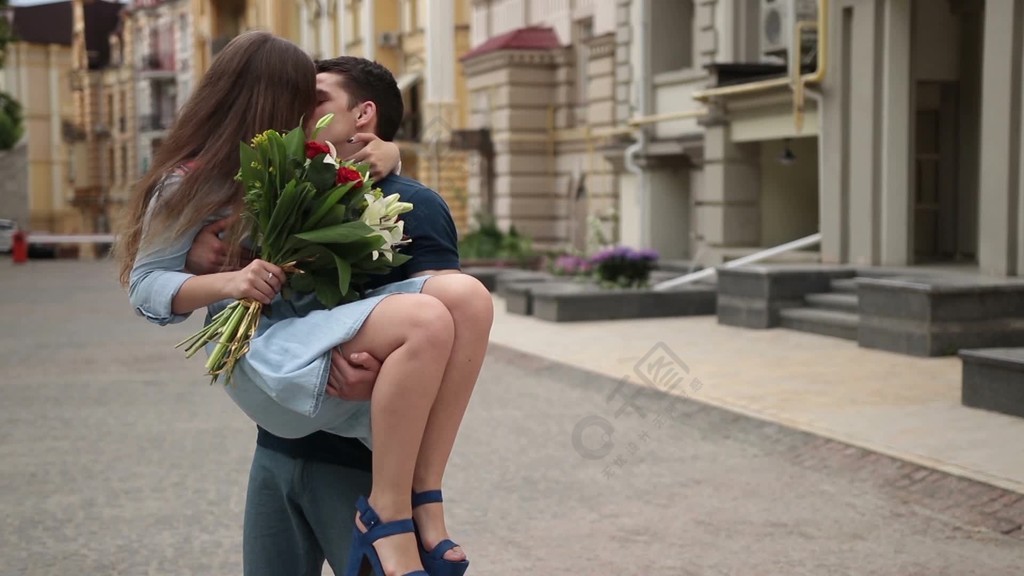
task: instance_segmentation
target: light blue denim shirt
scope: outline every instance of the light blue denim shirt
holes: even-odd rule
[[[182,179],[181,175],[171,174],[161,181],[147,211],[142,241],[130,275],[129,288],[130,302],[136,312],[152,322],[161,325],[179,323],[187,319],[191,314],[173,314],[172,302],[182,285],[194,275],[185,272],[187,255],[196,236],[202,227],[225,216],[217,215],[209,217],[205,221],[175,238],[163,238],[153,241],[147,237],[148,224],[159,201],[176,190]]]

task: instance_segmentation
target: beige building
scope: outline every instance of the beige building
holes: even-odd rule
[[[480,134],[479,152],[474,153],[470,183],[470,206],[493,215],[502,228],[512,225],[531,237],[538,248],[584,247],[590,217],[600,221],[608,234],[618,229],[620,174],[624,171],[625,143],[621,137],[629,134],[629,62],[624,60],[629,41],[618,30],[628,24],[628,6],[611,1],[577,0],[473,0],[472,49],[463,59],[472,110],[470,126]]]
[[[131,94],[131,71],[122,65],[120,14],[123,7],[119,3],[75,0],[14,8],[14,30],[21,40],[10,47],[4,74],[6,88],[24,105],[28,163],[28,218],[24,225],[32,230],[65,233],[105,231],[109,229],[110,209],[123,199],[134,176],[132,158],[134,128],[130,120]]]
[[[344,54],[372,59],[389,68],[395,75],[404,97],[405,117],[397,139],[403,151],[403,174],[422,181],[442,195],[450,206],[457,225],[464,229],[469,223],[467,196],[467,153],[452,146],[452,142],[467,125],[469,116],[466,84],[458,58],[469,50],[470,0],[309,0],[300,4],[299,43],[316,58],[332,57]]]
[[[73,192],[73,204],[82,216],[84,232],[109,233],[118,210],[128,199],[132,183],[137,179],[134,107],[134,78],[131,66],[131,31],[123,27],[124,5],[116,2],[74,0],[70,3],[72,8],[70,89],[73,104],[67,140],[70,144],[70,185]]]
[[[713,87],[694,95],[708,106],[702,187],[694,199],[697,237],[713,250],[725,255],[777,244],[821,231],[820,257],[823,262],[891,266],[961,262],[997,276],[1017,275],[1022,266],[1017,208],[1021,191],[1021,103],[1018,97],[1022,60],[1020,21],[1024,21],[1024,4],[1010,0],[925,2],[920,0],[834,1],[801,6],[799,2],[788,2],[817,35],[802,47],[804,69],[770,78],[757,77],[757,71],[726,64],[711,66]],[[733,38],[733,62],[766,61],[765,2],[733,2],[721,38]],[[696,30],[713,25],[698,9]]]
[[[302,5],[307,4],[306,0],[188,0],[191,4],[189,11],[192,21],[192,68],[193,78],[197,81],[208,68],[214,55],[234,37],[247,30],[260,29],[265,30],[298,43],[300,39],[299,11]]]
[[[26,162],[3,167],[8,178],[13,177],[10,171],[27,172],[27,189],[11,191],[22,198],[5,198],[5,212],[1,217],[18,219],[21,226],[33,230],[64,232],[78,230],[81,224],[71,203],[73,199],[69,187],[68,149],[62,139],[67,126],[64,121],[72,112],[69,84],[71,65],[70,2],[66,14],[69,29],[63,33],[48,27],[53,21],[50,9],[35,7],[14,7],[12,27],[19,40],[8,45],[3,75],[3,88],[22,104],[24,116],[24,141],[27,148]],[[12,158],[22,158],[19,146],[10,152]]]
[[[494,150],[493,173],[477,168],[471,181],[471,201],[488,207],[504,222],[522,226],[544,245],[576,241],[580,213],[604,218],[623,244],[656,248],[668,259],[694,259],[709,266],[821,232],[820,244],[792,259],[861,265],[962,264],[996,276],[1017,276],[1024,270],[1022,105],[1020,93],[1024,4],[1016,0],[557,0],[475,0],[473,20],[473,51],[465,63],[474,113],[471,126],[488,130]],[[585,208],[570,192],[585,174]]]

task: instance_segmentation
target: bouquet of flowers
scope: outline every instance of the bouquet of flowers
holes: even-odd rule
[[[334,145],[315,142],[316,134],[334,118],[329,114],[319,121],[309,141],[300,127],[283,134],[270,130],[258,135],[249,144],[241,143],[239,180],[245,188],[243,217],[259,258],[282,268],[289,278],[281,294],[286,300],[298,293],[313,293],[327,309],[360,297],[354,288],[374,274],[383,274],[408,260],[408,256],[396,253],[395,249],[405,242],[403,223],[398,216],[412,209],[412,204],[399,201],[398,194],[385,197],[379,188],[374,188],[367,165],[338,161]],[[262,312],[262,303],[248,299],[234,302],[213,317],[207,326],[177,345],[186,347],[186,356],[191,357],[208,343],[217,343],[205,364],[213,383],[224,373],[229,380],[236,363],[248,350],[248,343],[255,334]]]

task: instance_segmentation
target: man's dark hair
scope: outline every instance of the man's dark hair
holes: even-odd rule
[[[393,75],[387,68],[376,62],[361,57],[344,56],[335,58],[316,61],[317,73],[332,73],[338,75],[342,88],[353,98],[349,105],[353,107],[363,102],[372,101],[377,105],[377,136],[386,141],[392,141],[397,133],[404,114],[404,106],[401,92]]]

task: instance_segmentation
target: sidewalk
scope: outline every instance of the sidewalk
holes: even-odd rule
[[[615,378],[628,377],[631,383],[644,384],[635,366],[650,352],[667,358],[666,348],[688,366],[689,378],[676,390],[697,401],[822,436],[910,462],[1024,494],[1024,419],[963,407],[960,403],[961,361],[954,357],[925,359],[860,348],[854,342],[781,329],[758,331],[718,325],[715,316],[579,323],[553,323],[506,313],[504,299],[495,296],[495,322],[490,342]]]

